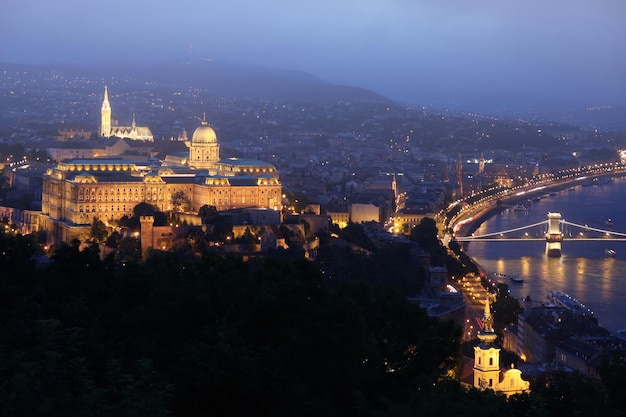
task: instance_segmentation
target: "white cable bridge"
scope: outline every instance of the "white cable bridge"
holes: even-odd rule
[[[475,235],[456,237],[456,241],[460,242],[483,241],[517,241],[521,240],[538,241],[546,241],[546,253],[551,257],[559,257],[562,253],[562,242],[565,236],[568,240],[593,241],[604,241],[608,240],[617,241],[626,241],[626,233],[622,233],[611,230],[605,230],[585,225],[581,225],[563,220],[560,213],[548,213],[548,220],[507,230],[480,235]],[[540,227],[543,228],[541,232],[533,235],[526,232],[522,235],[518,235],[512,236],[512,234],[526,230],[536,230]],[[570,226],[580,231],[577,233],[571,233]]]

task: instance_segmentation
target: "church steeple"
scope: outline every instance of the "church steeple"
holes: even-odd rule
[[[500,379],[499,356],[500,349],[495,347],[493,344],[497,336],[493,329],[493,319],[491,315],[489,295],[487,298],[485,305],[483,320],[482,318],[483,327],[478,333],[478,337],[481,343],[474,347],[475,354],[474,359],[474,387],[482,389],[488,388],[497,390]]]
[[[108,97],[108,89],[105,84],[104,97],[101,109],[101,124],[100,135],[104,137],[111,137],[111,109]]]
[[[493,328],[493,318],[491,314],[490,303],[490,297],[488,294],[485,303],[484,314],[482,319],[483,327],[477,336],[485,345],[489,345],[494,342],[497,337]]]

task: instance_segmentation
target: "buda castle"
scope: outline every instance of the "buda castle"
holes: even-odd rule
[[[140,203],[149,203],[164,213],[174,210],[173,196],[183,196],[190,202],[189,213],[194,214],[204,205],[215,206],[218,211],[242,208],[253,208],[280,211],[282,190],[278,172],[274,166],[266,162],[252,159],[238,158],[220,159],[220,148],[215,131],[208,124],[205,119],[195,130],[190,141],[184,141],[189,153],[166,156],[164,160],[150,159],[136,161],[113,158],[72,159],[63,161],[43,174],[41,229],[48,232],[50,242],[68,242],[75,238],[83,241],[88,237],[93,220],[97,218],[105,223],[126,216],[131,217],[135,206]],[[105,112],[103,111],[102,133],[112,133],[116,131],[105,123]],[[102,110],[109,110],[107,92],[105,88],[105,105]]]

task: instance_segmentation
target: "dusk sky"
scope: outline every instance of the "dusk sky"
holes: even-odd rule
[[[184,56],[190,46],[203,55],[219,60],[306,71],[333,83],[370,88],[393,99],[417,102],[456,103],[466,107],[485,105],[491,101],[500,105],[526,104],[542,108],[553,103],[586,106],[626,103],[626,0],[474,0],[318,0],[309,2],[288,0],[208,0],[145,1],[127,0],[88,1],[82,0],[3,0],[0,6],[0,62],[21,63],[79,63],[133,61],[157,61]]]

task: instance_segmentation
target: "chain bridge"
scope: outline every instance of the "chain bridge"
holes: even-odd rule
[[[473,235],[457,237],[454,239],[459,242],[484,241],[496,241],[500,242],[526,240],[546,241],[546,254],[551,257],[559,257],[562,253],[562,241],[565,239],[569,240],[590,241],[605,241],[609,240],[616,241],[626,241],[626,233],[617,232],[612,230],[604,230],[586,225],[582,225],[566,221],[562,218],[560,213],[548,213],[548,219],[544,221],[515,228],[481,235]]]

